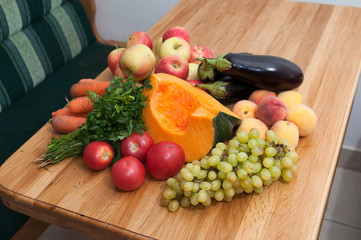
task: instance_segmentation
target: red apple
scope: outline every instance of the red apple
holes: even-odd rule
[[[153,70],[155,65],[155,58],[154,54],[150,48],[143,44],[138,44],[126,49],[121,56],[119,60],[120,69],[130,77],[134,77],[134,81],[141,81],[147,78]]]
[[[203,57],[208,58],[212,58],[213,56],[212,51],[208,48],[204,46],[198,45],[192,45],[191,48],[191,55],[189,61],[190,62],[199,64],[202,62],[198,61],[193,61],[197,58],[201,58]]]
[[[188,61],[190,57],[191,52],[190,45],[187,41],[179,37],[171,37],[162,43],[162,45],[160,49],[160,53],[159,57],[162,58],[168,55],[177,54],[181,55]]]
[[[188,62],[187,61],[183,56],[176,54],[171,54],[173,55],[168,55],[160,59],[157,64],[156,64],[154,73],[167,73],[174,76],[178,77],[184,80],[186,80],[188,76],[189,70]]]
[[[122,79],[127,79],[128,77],[128,75],[126,74],[124,69],[121,69],[121,67],[118,61],[118,64],[116,66],[115,71],[113,75],[121,78]]]
[[[153,45],[152,41],[148,34],[144,32],[140,31],[136,31],[129,35],[129,36],[126,43],[126,48],[128,48],[135,45],[139,44],[143,44],[147,46],[151,49],[152,49]]]
[[[188,42],[189,44],[190,42],[190,37],[188,31],[183,27],[179,26],[175,26],[170,28],[163,34],[162,42],[166,41],[169,38],[174,37],[178,37],[182,38]]]
[[[119,62],[119,59],[122,54],[125,50],[125,48],[117,48],[113,50],[108,54],[107,63],[108,61],[108,66],[113,75],[115,75],[115,70]]]

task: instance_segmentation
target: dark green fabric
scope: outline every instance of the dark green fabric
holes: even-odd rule
[[[79,0],[63,0],[60,6],[52,6],[50,1],[37,0],[36,2],[32,0],[18,0],[9,5],[5,5],[0,2],[0,98],[0,113],[15,101],[53,73],[57,69],[73,58],[89,45],[95,42],[95,37],[85,12]],[[9,18],[10,12],[17,15]]]
[[[25,95],[3,111],[0,115],[0,144],[1,148],[0,157],[0,165],[27,140],[51,118],[51,113],[56,110],[64,106],[66,103],[65,97],[69,98],[69,90],[72,84],[83,78],[94,78],[102,72],[107,66],[107,55],[114,47],[95,43],[86,48],[82,53],[57,70],[48,78],[36,87],[32,89]],[[0,204],[0,239],[8,239],[21,227],[28,217],[14,212],[8,209],[2,204]],[[28,158],[29,162],[33,160]]]

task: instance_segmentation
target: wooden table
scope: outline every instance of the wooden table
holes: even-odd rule
[[[154,180],[148,177],[141,188],[133,192],[123,192],[116,190],[111,181],[109,169],[99,172],[90,171],[84,164],[81,158],[68,159],[56,165],[50,166],[49,170],[39,169],[31,162],[44,150],[51,137],[55,135],[50,126],[46,125],[3,164],[0,170],[1,196],[6,206],[39,219],[97,238],[118,238],[123,237],[141,239],[153,238],[162,239],[316,239],[319,233],[354,97],[360,71],[361,55],[361,9],[348,7],[273,0],[268,1],[252,0],[233,1],[203,0],[183,0],[148,31],[153,40],[157,40],[168,27],[181,24],[189,30],[192,44],[200,44],[210,47],[216,55],[228,52],[250,52],[256,54],[268,54],[280,56],[292,60],[304,70],[305,79],[299,90],[303,95],[305,104],[313,108],[318,116],[318,124],[312,135],[301,139],[297,151],[301,157],[298,174],[292,182],[287,184],[279,182],[273,184],[260,194],[243,194],[230,202],[215,203],[206,208],[196,207],[185,209],[181,208],[175,213],[170,213],[166,208],[160,207],[159,202],[165,182]],[[105,70],[98,79],[103,80],[111,78],[109,70]]]

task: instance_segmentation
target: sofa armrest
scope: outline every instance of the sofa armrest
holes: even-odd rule
[[[115,45],[119,47],[125,47],[125,42],[123,42],[115,40],[104,40],[100,35],[97,29],[95,22],[96,9],[96,5],[94,0],[80,0],[88,17],[90,23],[92,27],[94,35],[95,35],[97,42],[108,45]]]

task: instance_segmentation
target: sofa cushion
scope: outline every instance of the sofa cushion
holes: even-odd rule
[[[57,69],[78,55],[82,50],[95,41],[92,29],[82,6],[79,0],[55,0],[47,1],[39,0],[35,1],[31,0],[16,1],[12,0],[1,0],[0,5],[0,102],[0,112],[40,83],[49,76]]]

